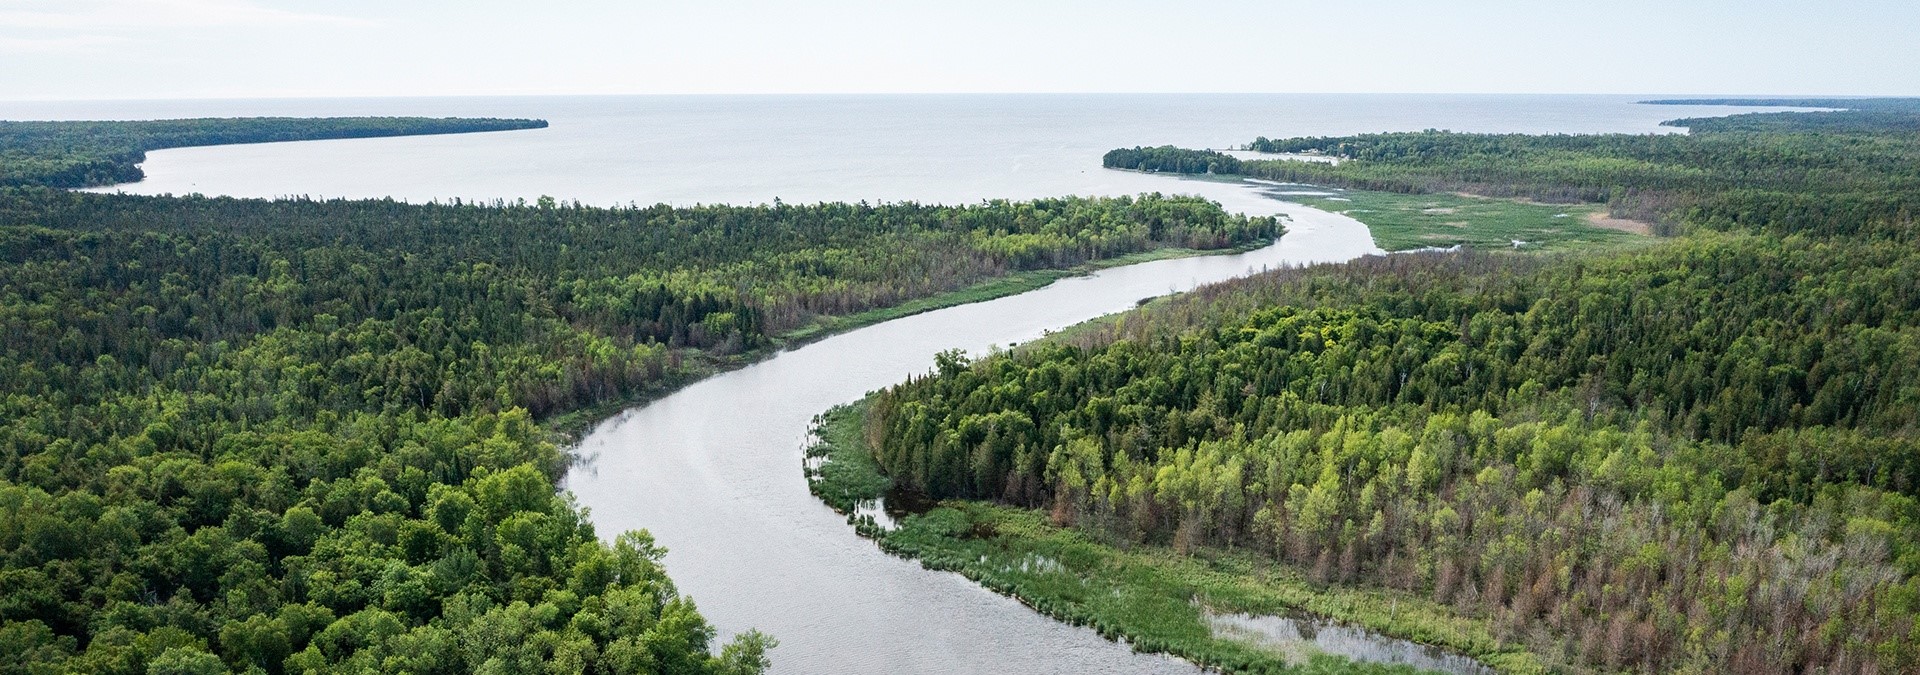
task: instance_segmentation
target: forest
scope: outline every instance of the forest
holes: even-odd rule
[[[1401,193],[1464,192],[1482,196],[1515,197],[1555,203],[1605,203],[1618,215],[1655,222],[1669,235],[1689,228],[1732,229],[1768,228],[1774,233],[1874,234],[1856,230],[1909,216],[1920,202],[1920,142],[1920,99],[1880,99],[1864,108],[1822,113],[1754,113],[1715,118],[1675,120],[1667,124],[1690,128],[1689,134],[1517,135],[1433,131],[1326,138],[1256,139],[1246,147],[1261,152],[1314,154],[1351,160],[1337,163],[1251,159],[1221,173],[1281,181]],[[1232,157],[1204,150],[1139,149],[1111,151],[1103,162],[1110,167],[1202,174],[1208,166],[1232,167]]]
[[[1254,553],[1329,589],[1409,593],[1473,619],[1502,644],[1523,647],[1549,669],[1574,672],[1881,673],[1920,671],[1920,375],[1920,266],[1913,207],[1920,194],[1920,104],[1896,100],[1841,112],[1751,114],[1693,126],[1693,135],[1518,136],[1432,132],[1255,141],[1255,150],[1333,154],[1344,162],[1246,161],[1241,175],[1414,193],[1452,191],[1600,204],[1657,221],[1673,238],[1654,246],[1544,254],[1497,252],[1416,253],[1274,272],[1210,287],[976,361],[948,354],[933,372],[876,395],[863,430],[879,467],[895,486],[939,499],[984,500],[1042,511],[1052,523],[1118,546]],[[1107,159],[1132,169],[1206,165],[1198,155],[1118,152]]]
[[[33,185],[67,188],[90,187],[138,181],[145,177],[139,166],[148,151],[193,146],[480,132],[546,128],[547,121],[524,119],[386,117],[351,118],[214,118],[138,121],[0,121],[0,188]]]
[[[1110,151],[1103,156],[1104,167],[1154,172],[1165,172],[1189,174],[1238,174],[1242,172],[1241,160],[1216,151],[1184,149],[1170,146],[1124,148]]]
[[[967,287],[1014,271],[1051,268],[1165,247],[1229,248],[1273,239],[1281,223],[1229,215],[1207,200],[1156,195],[932,206],[911,203],[597,208],[555,201],[415,204],[384,200],[265,200],[89,194],[30,185],[0,192],[0,673],[412,672],[749,673],[764,670],[772,638],[749,632],[726,645],[661,570],[662,549],[643,532],[598,533],[555,483],[567,462],[553,424],[570,413],[654,393],[762,353],[810,322]]]

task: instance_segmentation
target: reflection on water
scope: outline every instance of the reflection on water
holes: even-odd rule
[[[1206,611],[1205,616],[1215,636],[1247,643],[1282,654],[1291,662],[1303,663],[1316,654],[1336,655],[1363,662],[1407,665],[1421,670],[1460,675],[1493,675],[1494,670],[1471,658],[1435,647],[1383,635],[1361,628],[1305,616],[1257,615]]]
[[[864,520],[872,523],[883,530],[890,531],[897,528],[899,523],[894,512],[888,509],[884,498],[859,501],[855,504],[854,512],[850,515],[856,520]]]
[[[894,488],[879,498],[856,501],[853,511],[849,516],[850,521],[858,522],[863,521],[885,531],[895,530],[903,520],[910,516],[925,513],[938,504],[921,493]]]

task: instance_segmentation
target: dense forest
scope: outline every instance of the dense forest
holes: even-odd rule
[[[546,128],[545,120],[474,118],[363,117],[359,118],[214,118],[137,121],[0,121],[0,187],[35,185],[68,188],[88,187],[139,181],[145,177],[139,166],[148,151],[182,147],[250,143],[462,133]]]
[[[558,202],[412,205],[391,201],[259,200],[102,195],[30,187],[0,189],[0,610],[0,673],[410,672],[745,673],[763,669],[770,639],[750,632],[713,654],[714,631],[660,570],[661,549],[642,532],[601,539],[569,497],[553,489],[566,461],[547,422],[564,413],[681,384],[823,315],[845,314],[964,287],[1012,271],[1053,267],[1168,246],[1222,249],[1277,237],[1277,221],[1229,216],[1210,201],[1180,197],[1033,200],[951,207],[910,204],[602,209]]]
[[[876,396],[866,426],[879,463],[896,484],[940,498],[982,499],[1045,510],[1054,521],[1126,543],[1252,551],[1293,566],[1323,584],[1413,591],[1478,619],[1554,668],[1576,671],[1787,673],[1920,673],[1920,354],[1920,271],[1913,206],[1920,197],[1920,109],[1909,100],[1858,111],[1737,116],[1686,136],[1534,136],[1415,133],[1255,142],[1258,149],[1338,155],[1343,163],[1247,161],[1242,174],[1416,192],[1435,190],[1601,201],[1657,219],[1683,238],[1630,250],[1563,254],[1421,253],[1273,273],[1215,286],[978,362],[944,356],[936,371]]]
[[[1184,149],[1170,146],[1124,148],[1110,151],[1103,156],[1103,165],[1107,167],[1142,171],[1193,174],[1239,174],[1242,170],[1241,160],[1216,151]]]
[[[1776,234],[1797,231],[1845,234],[1909,216],[1920,204],[1920,150],[1920,103],[1913,99],[1881,99],[1865,108],[1826,113],[1759,113],[1669,122],[1688,127],[1693,133],[1568,135],[1473,134],[1438,131],[1282,139],[1258,138],[1247,147],[1263,152],[1315,154],[1352,160],[1337,163],[1278,160],[1239,160],[1211,151],[1170,148],[1116,150],[1105,156],[1108,167],[1192,173],[1209,172],[1195,167],[1239,167],[1215,173],[1379,191],[1421,193],[1458,192],[1556,202],[1605,202],[1618,214],[1656,222],[1670,234],[1687,227],[1722,229],[1770,228]]]

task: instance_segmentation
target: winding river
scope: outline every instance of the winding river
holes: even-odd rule
[[[977,352],[1133,306],[1136,301],[1275,266],[1345,260],[1375,252],[1365,226],[1353,220],[1263,197],[1249,186],[1100,170],[1101,152],[1134,144],[1204,147],[1265,135],[1330,135],[1425,128],[1518,133],[1675,132],[1659,120],[1743,112],[1740,108],[1640,106],[1621,96],[1183,95],[978,95],[974,96],[560,97],[0,102],[0,119],[140,119],[269,115],[528,116],[553,120],[550,129],[524,132],[182,148],[150,153],[145,182],[105,189],[149,194],[191,193],[260,197],[301,194],[410,200],[559,197],[593,204],[794,202],[872,199],[956,203],[998,198],[1133,194],[1153,190],[1202,194],[1239,213],[1291,215],[1290,231],[1277,245],[1244,254],[1152,262],[1071,279],[1022,295],[917,315],[836,336],[698,383],[600,424],[579,446],[586,459],[566,480],[604,537],[644,526],[669,548],[668,570],[724,636],[757,627],[779,638],[775,670],[784,673],[915,673],[1195,672],[1184,660],[1136,654],[1085,629],[1059,624],[954,574],[931,572],[882,552],[809,494],[800,469],[801,443],[814,414],[930,368],[935,352],[956,347]],[[1234,630],[1288,640],[1317,628],[1266,617],[1226,617]]]
[[[1277,244],[1247,253],[1158,261],[1105,270],[1024,294],[915,315],[842,334],[703,381],[604,422],[585,436],[577,449],[584,461],[565,480],[603,536],[644,526],[669,548],[667,571],[725,636],[754,627],[777,637],[776,673],[915,673],[1198,672],[1192,664],[1168,656],[1137,654],[1086,629],[1058,623],[955,574],[923,570],[918,563],[886,555],[810,494],[800,469],[803,441],[814,414],[929,369],[936,351],[959,347],[978,354],[991,346],[1033,340],[1044,332],[1131,307],[1139,300],[1274,267],[1343,260],[1377,252],[1364,225],[1349,218],[1263,197],[1251,186],[1197,182],[1182,183],[1180,192],[1199,192],[1243,213],[1288,215],[1289,231]]]

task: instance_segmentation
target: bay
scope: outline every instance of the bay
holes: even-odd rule
[[[242,196],[391,197],[407,200],[556,198],[600,204],[812,202],[826,200],[966,203],[984,199],[1123,194],[1174,189],[1157,177],[1100,170],[1100,156],[1112,147],[1171,144],[1189,147],[1229,147],[1262,136],[1330,135],[1434,128],[1476,132],[1571,133],[1601,132],[1672,133],[1660,120],[1735,112],[1723,106],[1639,106],[1631,96],[1443,95],[1233,95],[690,96],[317,99],[0,103],[0,119],[144,119],[176,117],[393,115],[532,117],[550,120],[548,129],[464,135],[343,140],[171,149],[149,153],[146,181],[112,188],[140,194],[202,194]]]

